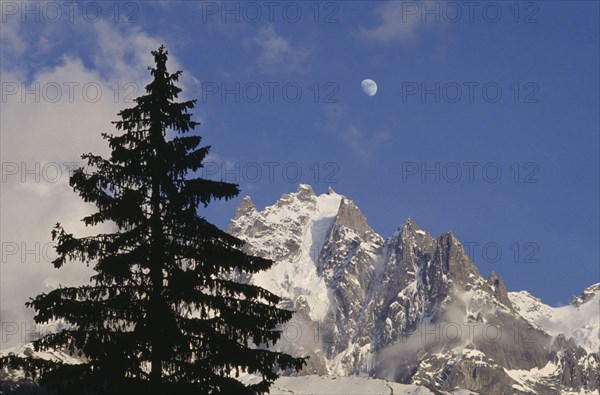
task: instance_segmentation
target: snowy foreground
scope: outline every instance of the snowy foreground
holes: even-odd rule
[[[435,394],[424,386],[402,384],[379,379],[364,377],[344,377],[313,375],[293,377],[280,377],[271,388],[270,394],[334,395],[387,395],[391,394],[396,395],[431,395]],[[477,394],[470,391],[461,390],[451,393],[454,395],[460,395]],[[246,382],[251,383],[254,379],[249,377]]]
[[[270,389],[270,394],[325,395],[378,395],[382,394],[405,395],[428,395],[435,394],[425,387],[417,385],[402,384],[381,379],[365,377],[341,377],[326,375],[308,375],[297,377],[280,377]],[[33,344],[30,343],[0,351],[0,356],[13,354],[25,358],[29,356],[51,361],[69,364],[77,364],[82,363],[82,357],[71,356],[67,353],[56,350],[45,352],[33,352]],[[0,372],[0,380],[17,381],[25,379],[24,373],[18,370]],[[250,384],[260,381],[258,376],[244,374],[239,378],[243,383]],[[464,395],[471,394],[478,395],[474,392],[462,390],[453,392],[452,395]]]

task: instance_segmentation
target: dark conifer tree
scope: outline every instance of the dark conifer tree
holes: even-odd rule
[[[199,205],[205,206],[215,199],[231,199],[239,193],[238,185],[194,177],[211,147],[200,147],[201,136],[189,133],[199,124],[190,118],[195,101],[175,102],[181,91],[176,85],[181,73],[168,74],[166,67],[168,52],[162,47],[152,52],[156,65],[150,69],[153,80],[146,87],[146,94],[136,99],[136,105],[119,113],[120,120],[113,123],[121,135],[103,134],[113,152],[108,159],[89,153],[81,157],[87,161],[88,169],[80,168],[70,177],[70,185],[84,200],[97,205],[97,211],[82,219],[87,226],[107,222],[116,224],[116,232],[76,238],[58,223],[52,231],[58,257],[52,262],[57,269],[72,260],[93,264],[96,273],[88,286],[64,287],[36,296],[27,304],[36,310],[35,321],[40,324],[62,319],[69,327],[34,342],[36,349],[67,349],[85,356],[87,363],[68,366],[30,359],[4,358],[0,365],[21,366],[30,374],[39,374],[41,384],[64,393],[194,393],[256,394],[267,392],[279,369],[300,370],[306,360],[266,349],[282,335],[276,328],[291,318],[291,311],[278,308],[279,298],[263,288],[230,280],[232,272],[253,273],[270,268],[272,261],[247,255],[242,250],[243,242],[212,225],[196,212]],[[247,387],[234,378],[241,372],[257,372],[264,380]]]

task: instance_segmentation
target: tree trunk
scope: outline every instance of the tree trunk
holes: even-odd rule
[[[159,388],[162,378],[162,356],[160,343],[162,339],[160,328],[161,328],[161,312],[163,280],[163,275],[162,271],[164,252],[164,239],[161,216],[160,205],[160,188],[157,163],[153,166],[151,208],[152,206],[151,223],[151,240],[150,275],[152,286],[152,293],[150,298],[149,317],[149,325],[151,336],[151,366],[150,380],[152,385],[156,385],[155,389]]]

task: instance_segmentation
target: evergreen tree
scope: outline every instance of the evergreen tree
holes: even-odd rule
[[[93,264],[96,273],[88,286],[64,287],[37,296],[26,304],[36,310],[36,323],[47,323],[58,319],[67,323],[68,327],[34,342],[36,349],[67,349],[86,357],[87,363],[69,366],[31,359],[3,358],[1,366],[22,366],[31,375],[40,374],[40,383],[63,393],[204,393],[251,394],[265,393],[277,376],[277,369],[300,370],[306,360],[266,349],[282,335],[276,328],[290,319],[292,312],[278,307],[279,297],[260,287],[231,280],[231,272],[253,273],[270,268],[272,261],[248,255],[242,251],[243,242],[206,221],[197,211],[199,205],[207,206],[214,199],[231,199],[239,193],[238,185],[193,177],[211,147],[199,147],[202,137],[189,133],[199,124],[190,118],[195,101],[175,102],[182,90],[175,85],[181,73],[168,74],[166,66],[168,54],[163,46],[152,52],[156,66],[149,69],[154,80],[146,86],[146,94],[136,99],[136,105],[119,113],[120,120],[113,122],[120,135],[102,134],[112,150],[109,160],[93,154],[82,155],[91,171],[76,170],[70,179],[70,185],[85,201],[94,203],[99,209],[81,220],[89,227],[108,221],[116,225],[116,232],[76,238],[57,223],[52,231],[58,257],[52,262],[57,269],[72,260]],[[258,384],[245,386],[236,379],[240,371],[260,374],[263,378]]]

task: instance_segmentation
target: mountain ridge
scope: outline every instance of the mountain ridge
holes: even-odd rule
[[[251,276],[240,276],[239,281],[252,282],[282,296],[281,307],[295,310],[292,320],[281,329],[284,335],[275,347],[286,352],[310,356],[308,364],[299,375],[313,378],[335,376],[365,376],[429,389],[435,394],[462,391],[489,395],[504,394],[600,394],[600,356],[599,323],[600,283],[589,286],[567,306],[552,309],[526,291],[509,292],[502,278],[493,272],[485,279],[466,253],[462,244],[450,230],[437,237],[420,228],[411,216],[388,238],[381,237],[369,225],[367,219],[353,201],[329,188],[326,194],[317,195],[309,185],[300,184],[295,192],[284,194],[273,204],[259,211],[249,197],[243,197],[227,228],[227,232],[247,242],[244,248],[250,253],[272,259],[276,262],[270,269]],[[282,381],[293,387],[300,381]]]
[[[305,371],[310,374],[365,375],[384,378],[404,383],[433,385],[447,392],[457,387],[489,394],[540,392],[550,394],[570,390],[591,393],[598,390],[599,363],[597,350],[593,352],[595,323],[571,328],[568,338],[546,328],[522,307],[529,301],[508,291],[505,283],[495,272],[485,279],[467,255],[461,243],[451,231],[444,232],[437,238],[418,226],[411,216],[390,237],[384,238],[374,232],[356,204],[346,197],[329,190],[328,194],[316,195],[310,186],[301,184],[295,192],[285,195],[271,206],[244,216],[235,216],[227,231],[246,241],[250,251],[276,260],[275,267],[262,275],[257,284],[284,295],[281,288],[307,290],[295,298],[302,303],[302,312],[293,318],[308,330],[316,326],[320,327],[318,342],[284,342],[283,349],[303,351],[314,357]],[[462,336],[455,342],[444,340],[419,342],[408,359],[399,364],[389,360],[390,350],[404,350],[398,344],[411,342],[418,331],[432,331],[427,326],[454,327],[466,330],[479,326],[499,329],[503,334],[501,341],[493,342],[480,332],[470,338]],[[281,245],[292,245],[298,234],[311,233],[310,245],[305,244],[298,254],[272,254],[273,249],[260,237],[253,237],[253,228],[257,225],[266,234],[276,234]],[[316,268],[316,276],[327,291],[311,292],[304,278],[291,275],[281,277],[281,267],[295,268],[297,273],[308,267]],[[337,211],[331,203],[326,215],[319,215],[318,205],[336,195]],[[594,306],[593,285],[579,300],[583,306]],[[287,291],[290,305],[298,306],[292,294]],[[565,374],[565,366],[570,366],[574,372]],[[553,373],[549,379],[541,374],[547,371]],[[305,250],[312,250],[312,256],[302,255]],[[318,305],[319,315],[311,310]]]

